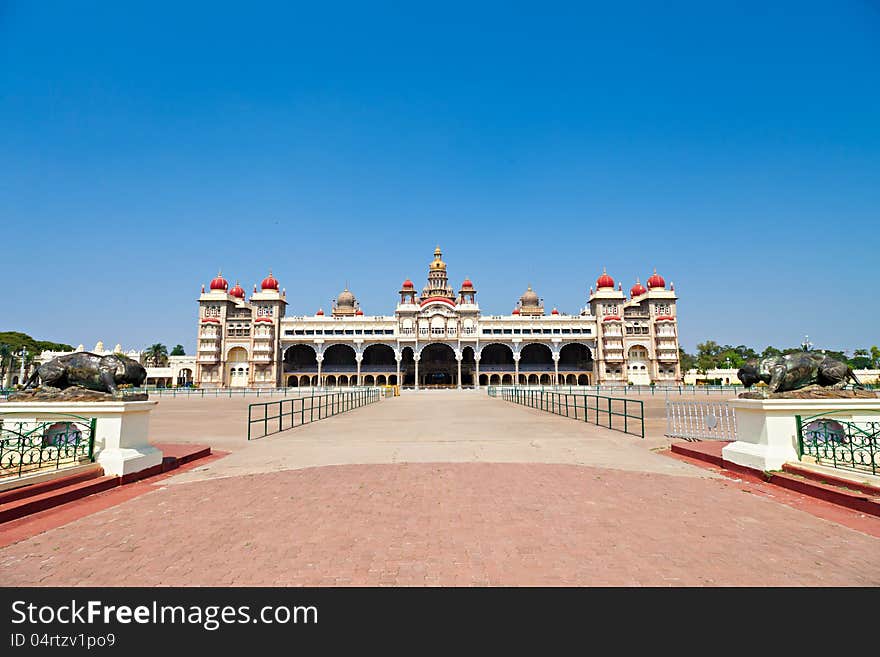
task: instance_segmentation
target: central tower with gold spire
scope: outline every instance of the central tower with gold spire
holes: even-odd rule
[[[454,302],[456,298],[452,287],[448,284],[447,267],[446,263],[442,260],[442,253],[438,244],[434,252],[434,259],[429,265],[428,280],[428,284],[423,288],[422,299],[435,298],[439,297],[448,299]]]

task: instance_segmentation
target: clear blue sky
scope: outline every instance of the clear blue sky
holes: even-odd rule
[[[21,330],[40,338],[92,346],[97,339],[140,348],[157,341],[194,348],[197,294],[219,269],[249,290],[271,267],[287,291],[291,314],[314,313],[349,283],[367,313],[391,313],[403,278],[423,284],[434,245],[441,243],[454,285],[471,276],[484,312],[507,313],[530,282],[549,306],[576,313],[603,266],[627,288],[656,269],[677,286],[682,344],[690,350],[702,339],[757,346],[797,344],[806,332],[819,347],[851,349],[880,342],[878,231],[880,216],[880,4],[868,1],[579,3],[346,3],[0,2],[0,203],[3,285],[0,330]]]

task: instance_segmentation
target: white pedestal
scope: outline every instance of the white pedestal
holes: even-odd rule
[[[847,421],[867,422],[867,418],[878,419],[869,411],[880,412],[880,399],[735,399],[730,402],[736,416],[737,440],[721,449],[724,460],[743,466],[763,471],[779,470],[785,462],[798,461],[797,433],[795,416],[799,414],[803,418],[827,413],[829,418]]]
[[[149,443],[149,414],[157,405],[158,401],[111,401],[107,402],[0,402],[0,413],[7,418],[50,420],[56,414],[70,414],[86,418],[97,418],[94,447],[95,460],[103,467],[105,474],[121,476],[131,474],[162,463],[163,453]]]

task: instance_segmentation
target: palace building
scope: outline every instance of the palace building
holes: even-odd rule
[[[655,270],[644,285],[637,279],[628,296],[604,269],[589,293],[586,305],[574,315],[552,309],[548,314],[538,293],[529,286],[508,315],[482,315],[474,283],[466,277],[457,292],[450,283],[439,246],[428,268],[427,283],[419,293],[410,279],[403,281],[393,315],[365,315],[353,292],[344,288],[327,314],[322,308],[312,315],[288,315],[286,293],[271,272],[248,298],[238,282],[231,288],[220,273],[200,295],[195,383],[203,387],[340,386],[398,384],[415,387],[473,387],[496,384],[533,384],[672,383],[681,381],[675,291]]]

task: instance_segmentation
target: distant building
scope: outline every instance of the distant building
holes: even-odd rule
[[[447,265],[438,246],[428,267],[427,282],[419,294],[411,280],[404,280],[393,315],[366,315],[351,290],[346,287],[326,314],[322,308],[312,315],[287,315],[287,295],[271,273],[249,297],[238,283],[231,288],[220,273],[200,295],[195,381],[201,387],[273,387],[277,386],[402,384],[417,387],[454,387],[518,383],[570,384],[680,382],[675,288],[655,272],[643,286],[637,279],[628,296],[605,271],[590,290],[586,305],[576,314],[561,313],[554,307],[548,314],[538,293],[529,286],[509,315],[482,315],[476,299],[477,289],[467,277],[456,292],[447,279]]]

